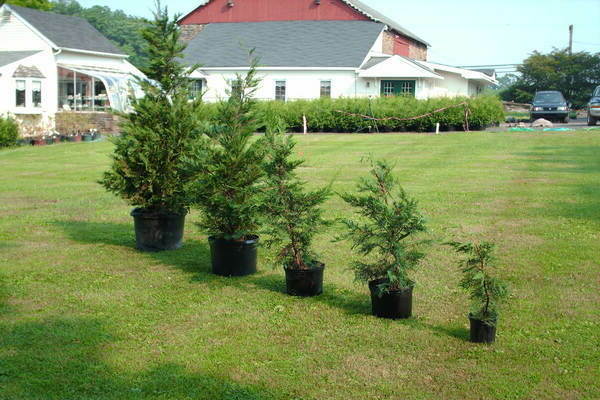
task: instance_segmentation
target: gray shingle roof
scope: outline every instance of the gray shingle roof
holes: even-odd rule
[[[15,71],[13,75],[14,78],[45,78],[45,77],[41,71],[35,66],[29,66],[19,65],[17,69]]]
[[[18,61],[33,55],[40,51],[0,51],[0,66],[4,66]]]
[[[189,44],[185,52],[184,62],[191,64],[198,63],[205,67],[245,67],[249,65],[248,50],[255,47],[260,66],[273,67],[341,67],[358,68],[362,63],[383,29],[383,24],[367,21],[279,21],[275,22],[231,23],[218,23],[208,24]]]
[[[59,47],[88,51],[124,55],[126,54],[112,43],[92,26],[89,22],[82,18],[51,13],[13,5],[6,5],[24,19],[48,39]]]

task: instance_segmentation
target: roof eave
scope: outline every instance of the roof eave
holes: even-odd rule
[[[101,52],[86,50],[77,49],[61,47],[57,48],[66,51],[79,53],[86,54],[97,55],[101,56],[117,58],[125,59],[129,58],[129,55],[123,54],[111,53],[105,52]]]

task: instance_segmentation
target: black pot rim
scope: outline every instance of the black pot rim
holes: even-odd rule
[[[217,237],[216,235],[212,235],[208,237],[209,242],[223,241],[231,243],[239,243],[248,245],[252,245],[257,244],[260,238],[259,235],[253,234],[247,236],[250,238],[242,241],[239,241]]]
[[[130,214],[132,217],[136,217],[148,219],[171,218],[178,218],[183,217],[187,215],[187,210],[182,213],[176,213],[168,211],[149,211],[145,208],[139,207],[132,210]]]
[[[369,281],[368,285],[370,289],[371,289],[380,284],[384,282],[389,281],[387,278],[380,278]],[[388,293],[402,293],[406,292],[411,291],[414,289],[414,284],[407,288],[392,290],[388,290]]]
[[[321,262],[315,261],[316,266],[308,269],[304,269],[290,268],[285,266],[283,267],[285,271],[291,271],[289,272],[296,271],[319,271],[324,270],[326,266],[325,264]]]
[[[489,325],[484,321],[480,319],[476,318],[474,318],[472,313],[469,313],[468,315],[468,319],[472,321],[478,321],[484,324]],[[495,323],[499,322],[497,317],[493,319],[490,319]]]

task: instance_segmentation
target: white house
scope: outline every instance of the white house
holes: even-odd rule
[[[248,51],[253,48],[259,60],[262,82],[256,97],[267,100],[312,99],[322,97],[368,97],[398,95],[412,95],[421,99],[446,96],[474,96],[489,86],[497,84],[494,77],[481,72],[427,62],[427,43],[398,24],[357,0],[330,0],[326,2],[311,0],[284,1],[270,0],[204,0],[199,7],[179,21],[188,44],[184,61],[189,64],[201,64],[196,76],[196,89],[205,91],[205,99],[211,101],[224,97],[229,83],[237,74],[248,70]]]
[[[10,114],[22,122],[53,127],[62,110],[84,113],[89,116],[92,123],[111,109],[122,111],[127,109],[127,97],[131,90],[135,90],[132,76],[144,76],[141,72],[127,61],[127,56],[87,22],[81,18],[66,16],[6,4],[0,7],[0,94],[0,114]]]

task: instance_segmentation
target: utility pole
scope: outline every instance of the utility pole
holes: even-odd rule
[[[569,27],[569,50],[568,48],[569,55],[572,55],[573,45],[573,33],[574,27],[575,26],[571,25]]]

